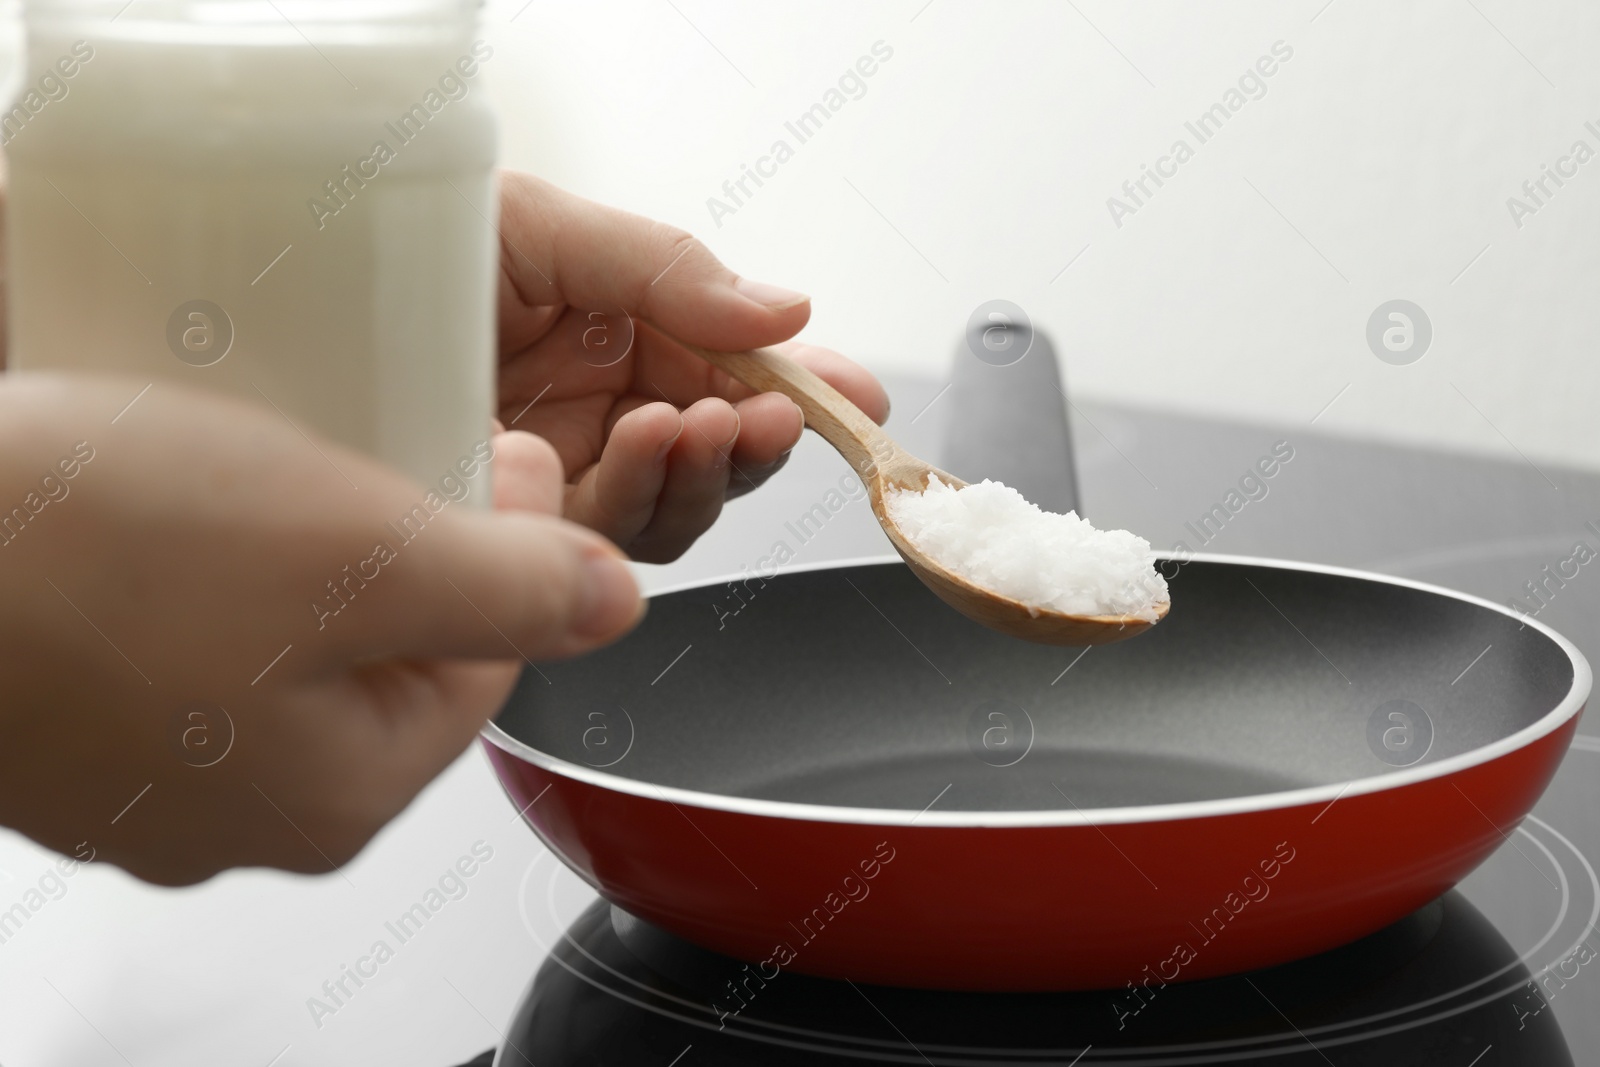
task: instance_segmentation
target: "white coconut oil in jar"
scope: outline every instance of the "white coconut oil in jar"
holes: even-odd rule
[[[458,0],[34,0],[27,9],[28,60],[15,107],[0,120],[9,166],[10,365],[18,369],[114,373],[153,383],[170,381],[223,390],[276,410],[297,426],[378,457],[431,487],[466,474],[472,503],[488,503],[488,470],[481,462],[493,407],[497,131],[482,71],[493,50],[474,35],[478,3]]]

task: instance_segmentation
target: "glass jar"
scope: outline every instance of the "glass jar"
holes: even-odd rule
[[[462,0],[37,0],[26,4],[28,62],[15,107],[0,123],[10,163],[10,364],[18,369],[116,373],[147,382],[172,381],[223,390],[274,408],[295,425],[381,458],[432,488],[469,470],[467,500],[488,504],[488,470],[481,460],[492,417],[497,263],[496,124],[482,74],[494,51],[474,36],[478,3]]]
[[[0,0],[0,100],[8,100],[12,98],[21,79],[23,59],[23,34],[20,0]]]

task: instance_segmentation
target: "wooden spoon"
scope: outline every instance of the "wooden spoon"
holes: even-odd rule
[[[794,400],[804,412],[805,423],[827,440],[862,477],[873,511],[896,550],[919,579],[950,606],[976,622],[1008,635],[1041,643],[1075,646],[1107,644],[1140,634],[1154,624],[1152,620],[1120,615],[1074,615],[1033,607],[973,583],[921,551],[905,537],[886,511],[885,500],[891,488],[925,491],[932,475],[954,488],[963,488],[964,482],[906,452],[869,417],[819,376],[771,348],[738,353],[716,352],[680,341],[681,345],[758,392],[780,392]],[[1171,604],[1166,600],[1155,608],[1157,619],[1165,616]]]

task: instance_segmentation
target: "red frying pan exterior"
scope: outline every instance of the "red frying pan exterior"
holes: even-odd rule
[[[1517,662],[1510,633],[1533,629],[1554,646],[1571,670],[1570,687],[1544,690],[1530,719],[1514,713],[1500,721],[1523,724],[1456,755],[1331,784],[1215,800],[1069,810],[943,810],[878,809],[756,799],[665,786],[556,758],[491,725],[484,730],[485,749],[511,800],[552,851],[606,898],[640,919],[750,965],[734,975],[731,1004],[783,971],[902,987],[1005,991],[1109,989],[1118,1013],[1136,1013],[1162,985],[1272,966],[1344,945],[1396,921],[1449,890],[1499,847],[1535,805],[1567,751],[1591,685],[1589,666],[1575,647],[1536,622],[1488,602],[1417,583],[1331,568],[1217,557],[1184,579],[1216,609],[1234,585],[1265,598],[1260,586],[1233,580],[1231,567],[1248,567],[1269,589],[1276,574],[1301,573],[1328,606],[1367,611],[1363,583],[1372,583],[1375,606],[1398,586],[1500,615],[1510,661]],[[1413,618],[1448,627],[1454,616],[1427,609]],[[804,639],[799,621],[779,638]],[[665,608],[657,621],[682,627]],[[1514,710],[1504,694],[1489,707]]]
[[[1450,774],[1328,801],[1188,819],[1011,827],[886,825],[789,819],[696,806],[609,789],[544,769],[486,740],[487,751],[512,800],[557,855],[610,900],[637,916],[709,948],[751,963],[769,979],[781,970],[895,986],[978,990],[1123,989],[1118,1011],[1134,1011],[1163,984],[1270,966],[1341,945],[1387,925],[1447,891],[1503,843],[1545,789],[1577,728],[1577,714],[1556,729],[1503,755]]]

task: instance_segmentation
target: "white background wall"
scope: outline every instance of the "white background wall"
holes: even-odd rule
[[[1600,8],[1575,2],[1314,0],[1229,0],[1207,4],[941,0],[736,4],[720,0],[592,0],[568,4],[497,0],[487,10],[498,55],[490,65],[506,116],[505,160],[584,194],[692,229],[737,270],[811,292],[816,314],[806,334],[878,367],[942,375],[969,313],[998,296],[1023,306],[1065,352],[1072,387],[1082,394],[1292,425],[1315,417],[1320,429],[1550,461],[1600,464],[1600,436],[1589,432],[1600,369],[1593,357],[1600,161],[1591,162],[1518,230],[1505,201],[1581,138],[1600,151],[1584,120],[1600,120]],[[1136,216],[1115,227],[1105,203],[1280,39],[1294,56]],[[894,57],[736,214],[715,225],[705,203],[881,39]],[[1368,315],[1393,297],[1417,302],[1436,331],[1427,355],[1409,367],[1380,363],[1364,341]]]

